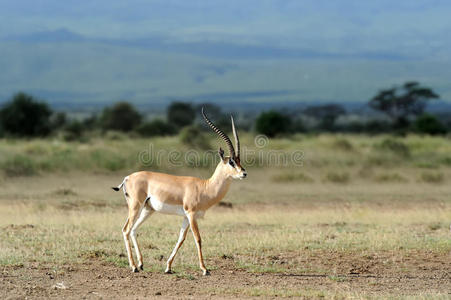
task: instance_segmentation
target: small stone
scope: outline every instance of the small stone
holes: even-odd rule
[[[67,289],[67,285],[66,287],[63,282],[59,282],[61,283],[58,283],[52,286],[52,287],[54,290],[61,289]]]

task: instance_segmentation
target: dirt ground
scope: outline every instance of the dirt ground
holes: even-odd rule
[[[257,234],[248,236],[258,239],[268,231],[283,233],[280,221],[268,222],[259,215],[267,211],[274,212],[276,218],[281,212],[310,211],[318,220],[307,219],[290,228],[306,230],[304,242],[294,244],[303,246],[300,250],[294,247],[275,247],[269,250],[262,244],[249,252],[215,251],[213,255],[206,255],[206,265],[211,268],[211,276],[203,277],[200,270],[187,263],[184,267],[176,263],[173,267],[175,274],[163,274],[166,257],[154,258],[155,266],[145,265],[145,272],[133,273],[127,268],[110,261],[126,261],[120,229],[126,212],[123,198],[119,195],[114,198],[109,194],[111,182],[118,182],[117,177],[96,175],[76,177],[17,179],[2,185],[3,216],[0,231],[17,234],[3,235],[4,240],[0,240],[0,250],[17,252],[15,260],[0,267],[0,299],[41,299],[45,298],[84,299],[142,299],[146,298],[179,299],[269,298],[288,297],[326,299],[396,298],[417,296],[421,299],[439,298],[444,299],[451,298],[451,253],[449,249],[449,185],[423,185],[412,183],[383,186],[354,184],[326,186],[310,184],[303,187],[301,194],[295,184],[286,184],[277,189],[267,181],[257,179],[248,186],[232,188],[228,199],[233,207],[219,207],[223,214],[212,212],[201,224],[207,237],[219,217],[232,224],[228,238],[248,232]],[[395,247],[359,247],[364,240],[361,236],[369,234],[382,245],[393,243],[391,239],[412,233],[419,239],[407,236],[403,244]],[[79,211],[87,213],[108,225],[95,235],[86,234],[99,223],[74,222],[74,218],[82,216]],[[62,252],[71,250],[72,237],[88,240],[87,246],[80,247],[78,263],[69,259]],[[68,220],[74,225],[65,230],[44,230],[39,218],[54,218],[53,229],[65,222],[67,211],[74,213]],[[337,241],[353,237],[356,244],[339,244],[319,247],[314,241]],[[57,245],[59,241],[69,240],[64,247],[43,247],[41,238],[51,235],[47,242]],[[168,244],[171,250],[179,229],[174,225]],[[245,216],[254,216],[254,227],[248,226],[239,218]],[[234,222],[230,222],[227,210],[236,210],[240,215]],[[148,238],[146,260],[152,259],[152,239]],[[32,232],[40,233],[34,242],[28,243],[37,249],[30,251],[25,243],[34,236]],[[221,249],[222,244],[216,245],[211,237],[205,247]],[[192,240],[190,245],[185,245],[187,255],[196,252]],[[35,255],[45,255],[41,247],[55,255],[38,259]],[[108,248],[106,255],[95,256],[96,250]],[[28,216],[25,220],[19,208],[27,210]],[[260,266],[261,272],[252,272],[252,266]],[[271,202],[277,194],[283,194],[276,203]],[[118,237],[109,239],[113,227]],[[110,219],[120,215],[120,220],[116,223]],[[387,222],[387,216],[401,219]],[[336,213],[345,213],[342,217],[336,219]],[[158,224],[166,224],[161,215]],[[364,224],[370,225],[363,231],[359,231]],[[105,244],[96,240],[107,237]],[[241,197],[250,203],[239,203]],[[291,237],[296,236],[287,234],[286,245]],[[382,228],[380,235],[375,235],[375,231]],[[337,220],[346,224],[335,226]],[[369,216],[373,221],[362,222]],[[318,231],[323,231],[323,235],[314,235]],[[64,266],[61,261],[72,261]],[[239,264],[247,262],[251,267]],[[324,209],[325,215],[317,214]],[[195,253],[192,261],[197,262]],[[265,191],[261,197],[259,190]]]
[[[201,276],[200,271],[189,271],[188,273],[167,275],[162,272],[148,272],[132,273],[128,268],[122,268],[93,257],[89,263],[68,265],[57,269],[36,263],[30,263],[24,266],[2,267],[0,282],[0,299],[60,298],[75,299],[116,299],[125,297],[129,299],[158,298],[171,298],[175,299],[186,298],[251,298],[257,296],[272,298],[287,296],[311,298],[346,298],[354,295],[361,296],[425,296],[433,294],[451,297],[451,253],[440,254],[423,252],[408,252],[404,255],[394,252],[384,252],[367,255],[318,251],[299,257],[299,253],[286,253],[272,258],[276,264],[287,265],[285,273],[251,273],[235,267],[233,258],[223,257],[209,260],[207,264],[216,266],[209,276]],[[289,263],[295,261],[301,261],[325,272],[294,274],[290,273]]]

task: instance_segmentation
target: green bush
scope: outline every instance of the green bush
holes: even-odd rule
[[[274,111],[270,111],[266,112],[262,112],[256,120],[256,128],[257,132],[265,135],[269,137],[273,137],[279,134],[283,134],[289,132],[291,128],[291,122],[290,118],[278,112]]]
[[[199,149],[205,149],[203,150],[210,149],[211,147],[209,141],[206,135],[196,126],[190,126],[186,127],[181,131],[179,136],[182,143],[187,146]]]
[[[51,125],[50,118],[52,114],[52,111],[46,103],[36,101],[33,97],[24,93],[19,93],[14,96],[12,100],[5,105],[0,111],[0,127],[2,127],[5,132],[11,135],[21,137],[26,137],[47,136],[51,131]]]
[[[445,134],[447,131],[446,127],[434,116],[429,114],[423,114],[416,119],[414,123],[414,128],[416,132],[425,134],[436,135]]]
[[[161,120],[154,120],[150,122],[146,122],[140,125],[136,130],[140,135],[145,137],[160,136],[165,136],[172,135],[176,133],[176,128],[172,125]]]
[[[187,126],[192,125],[195,119],[196,115],[194,109],[190,103],[178,102],[174,102],[169,105],[167,112],[167,119],[169,123],[180,128]]]
[[[83,136],[84,131],[84,127],[82,123],[78,120],[74,120],[67,124],[64,128],[64,135],[63,133],[64,140],[69,141],[81,140]]]
[[[13,177],[24,176],[31,176],[37,174],[37,169],[35,163],[29,157],[22,155],[16,155],[2,162],[0,166],[3,171],[5,175]]]
[[[451,157],[447,156],[445,158],[444,156],[441,160],[441,162],[443,165],[450,166],[451,166]]]
[[[113,130],[127,132],[132,130],[136,128],[141,122],[141,116],[134,107],[134,106],[127,102],[117,102],[114,106],[105,108],[100,118],[100,122],[103,130]]]

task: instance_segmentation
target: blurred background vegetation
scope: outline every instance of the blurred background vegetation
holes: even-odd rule
[[[285,164],[288,173],[274,174],[274,182],[310,182],[322,180],[344,184],[354,179],[368,179],[378,182],[420,180],[424,182],[443,182],[445,173],[439,169],[451,165],[451,148],[448,144],[448,133],[451,128],[451,123],[445,115],[437,115],[427,111],[427,104],[440,97],[434,91],[415,82],[407,82],[401,86],[382,90],[368,101],[368,109],[374,111],[367,118],[356,120],[353,116],[359,113],[349,110],[337,103],[309,106],[301,110],[272,109],[264,110],[252,117],[239,111],[224,111],[220,106],[210,103],[195,104],[186,102],[174,101],[167,106],[165,114],[148,116],[139,112],[130,102],[122,101],[106,107],[99,113],[82,117],[55,110],[43,100],[22,92],[15,95],[0,108],[1,139],[0,144],[0,168],[6,176],[30,176],[46,172],[62,172],[75,171],[104,172],[131,171],[146,169],[176,172],[180,169],[194,167],[209,168],[216,163],[213,156],[199,162],[187,161],[184,155],[193,149],[203,151],[216,149],[221,143],[205,124],[200,115],[201,106],[205,108],[208,115],[225,131],[231,133],[230,114],[235,115],[243,146],[248,150],[246,159],[255,167],[279,167],[268,153],[281,150],[285,156],[299,149],[305,154],[302,172],[291,172],[300,165]],[[161,160],[143,160],[142,155],[154,155],[158,150],[175,150],[181,153],[175,163],[166,156]],[[259,149],[252,138],[258,134],[263,134],[270,138],[269,144]],[[267,154],[259,164],[254,163],[261,151]]]
[[[328,153],[346,165],[357,164],[394,164],[436,166],[448,161],[446,157],[425,145],[423,150],[414,149],[410,142],[420,137],[424,140],[447,141],[451,125],[450,87],[448,82],[450,45],[444,33],[449,31],[449,4],[407,1],[368,3],[349,1],[343,3],[300,1],[252,1],[231,5],[228,1],[202,2],[164,1],[112,3],[101,0],[96,3],[68,1],[63,7],[58,1],[46,1],[40,4],[27,0],[22,2],[6,1],[0,3],[0,42],[2,49],[0,64],[7,72],[0,73],[0,166],[8,175],[37,174],[45,171],[78,169],[116,171],[168,167],[144,165],[137,157],[151,143],[163,149],[195,149],[204,151],[219,147],[216,137],[206,127],[200,116],[200,110],[203,106],[212,120],[225,131],[230,133],[230,114],[234,116],[239,131],[249,147],[254,147],[253,136],[262,133],[272,140],[264,151],[301,149],[310,143],[310,162],[314,165],[332,164],[324,153]],[[322,177],[347,183],[353,177],[336,173]],[[292,180],[308,180],[306,174],[294,174]],[[383,178],[401,178],[391,174]],[[358,144],[361,138],[369,144]]]
[[[361,108],[357,110],[348,110],[339,103],[313,105],[300,109],[275,108],[253,114],[244,114],[237,108],[231,111],[224,112],[219,105],[211,103],[194,104],[187,102],[174,101],[166,107],[166,114],[147,116],[141,113],[130,102],[122,101],[106,107],[101,112],[82,117],[53,110],[46,102],[26,93],[19,92],[3,105],[0,111],[1,137],[20,137],[25,138],[59,136],[66,140],[82,140],[97,131],[102,135],[112,131],[121,132],[143,137],[175,135],[187,127],[199,127],[202,122],[199,112],[203,106],[219,127],[229,130],[229,113],[234,114],[238,117],[238,126],[241,130],[257,132],[272,137],[301,133],[320,133],[324,132],[377,134],[384,133],[403,135],[410,133],[437,135],[445,135],[451,128],[451,114],[435,114],[427,111],[427,104],[440,97],[433,90],[416,82],[407,82],[401,86],[382,90],[368,101],[368,108],[371,112],[358,119]],[[197,131],[191,128],[192,136],[197,136]]]

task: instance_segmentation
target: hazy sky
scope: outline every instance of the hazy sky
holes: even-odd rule
[[[192,98],[207,93],[253,92],[267,89],[269,77],[261,72],[270,72],[296,74],[302,78],[318,77],[314,84],[281,82],[272,84],[271,90],[298,91],[283,100],[346,100],[361,101],[389,82],[416,79],[434,87],[450,100],[451,93],[447,84],[451,62],[451,39],[447,38],[451,29],[451,1],[406,0],[398,1],[346,1],[254,0],[242,1],[192,0],[188,1],[164,0],[97,1],[53,0],[0,0],[0,55],[0,67],[11,71],[12,76],[0,75],[0,87],[5,90],[0,96],[6,96],[20,88],[48,95],[53,92],[66,100],[74,99],[75,93],[90,100],[105,100],[111,97],[136,97],[137,102],[153,95],[159,99],[185,96]],[[158,68],[166,68],[160,62],[165,59],[173,70],[165,74],[167,81],[151,84],[153,92],[143,92],[148,84],[126,84],[122,93],[114,87],[114,78],[120,78],[122,71],[127,68],[125,58],[130,59],[130,66],[144,62]],[[117,69],[107,68],[116,75],[108,80],[100,80],[95,88],[77,83],[78,62],[71,70],[71,60],[98,63],[95,58],[101,44],[106,56],[111,55],[109,65],[117,59]],[[231,67],[219,72],[229,72],[234,65],[235,78],[239,78],[240,86],[225,76],[218,82],[198,79],[206,77],[204,68],[221,68],[225,65]],[[329,69],[342,72],[346,65],[350,66],[348,81],[323,75]],[[63,72],[67,78],[66,83],[55,86],[53,79]],[[180,66],[184,76],[173,76],[174,64]],[[140,75],[129,70],[126,76],[133,78]],[[174,84],[181,87],[177,94],[170,88]],[[360,88],[352,87],[357,77]],[[286,58],[294,59],[286,68]],[[140,74],[147,77],[152,81],[152,74]],[[302,71],[292,69],[297,63]],[[254,61],[247,63],[255,52]],[[381,65],[386,67],[386,79]],[[100,94],[112,89],[109,94]]]

